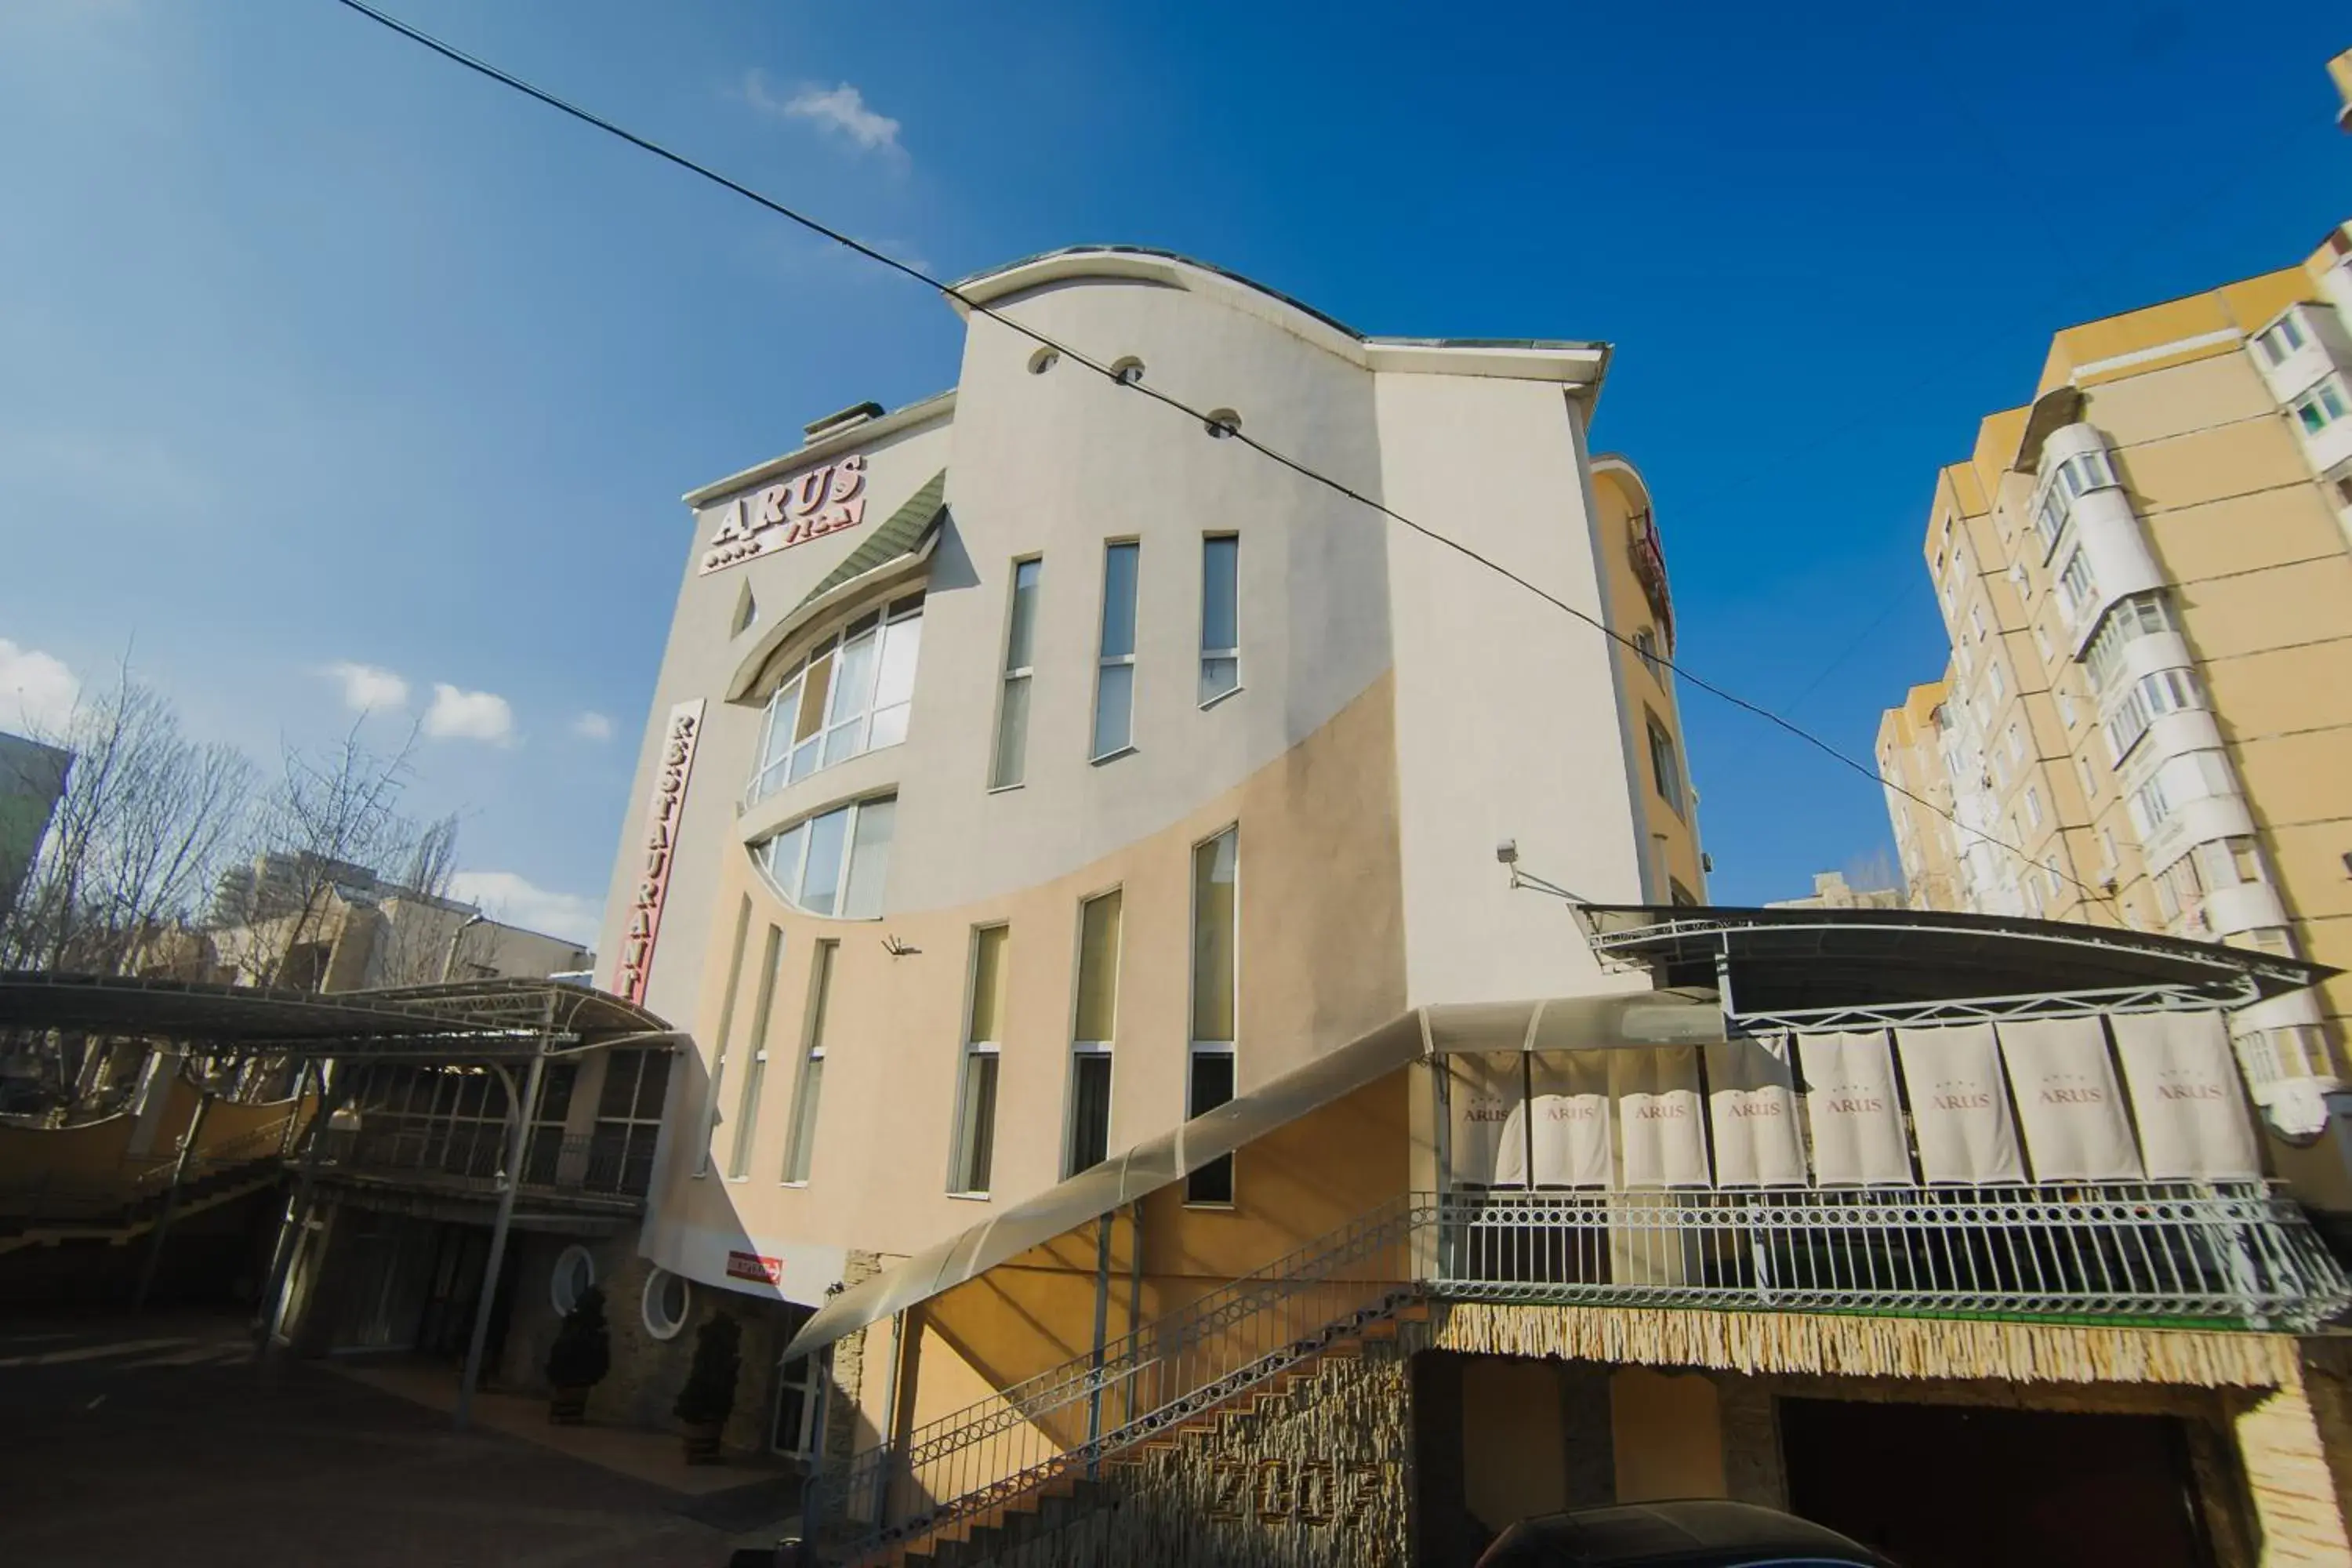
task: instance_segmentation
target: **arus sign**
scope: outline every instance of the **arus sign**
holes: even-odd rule
[[[614,992],[633,1003],[642,1003],[649,975],[650,963],[664,908],[679,819],[698,740],[704,702],[696,699],[673,708],[664,737],[654,787],[648,804],[644,860],[622,948]]]
[[[866,504],[866,459],[853,454],[736,500],[724,510],[724,520],[709,539],[699,570],[704,574],[861,524]]]

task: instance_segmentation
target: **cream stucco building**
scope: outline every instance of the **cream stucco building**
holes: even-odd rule
[[[1630,462],[1588,450],[1587,427],[1608,358],[1601,344],[1376,340],[1218,269],[1135,250],[1086,249],[1030,259],[961,285],[965,297],[1104,361],[1471,546],[1620,633],[1633,652],[1507,579],[990,320],[972,315],[957,387],[905,409],[861,408],[812,426],[801,448],[695,491],[681,586],[640,768],[639,795],[663,805],[658,890],[635,851],[653,819],[636,820],[611,894],[605,983],[694,1033],[644,1247],[655,1263],[706,1289],[761,1289],[813,1307],[858,1254],[905,1255],[1424,1003],[1473,1001],[1608,984],[1553,904],[1512,892],[1496,846],[1590,898],[1693,902],[1704,889],[1671,679],[1672,615],[1646,488]]]
[[[1912,905],[2074,921],[2194,937],[2352,967],[2352,226],[2336,229],[2303,264],[2063,331],[2054,340],[2032,404],[1987,417],[1971,455],[1938,475],[1924,549],[1952,647],[1948,669],[1884,717],[1877,751]],[[2241,1056],[2273,1126],[2299,1141],[2317,1133],[2344,1079],[2344,1029],[2352,983],[2341,977],[2237,1014]],[[2310,1194],[2334,1210],[2352,1207],[2352,1193],[2332,1171]],[[2324,1163],[2287,1153],[2318,1183]]]

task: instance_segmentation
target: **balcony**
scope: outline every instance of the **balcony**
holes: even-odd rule
[[[496,1198],[500,1185],[500,1167],[507,1131],[497,1121],[405,1120],[383,1121],[373,1117],[360,1129],[322,1129],[310,1153],[320,1176],[462,1197]],[[651,1180],[654,1147],[648,1128],[567,1136],[551,1127],[533,1130],[526,1143],[518,1192],[537,1201],[567,1201],[584,1208],[638,1214]]]
[[[1556,1305],[1608,1305],[2309,1329],[2352,1303],[2352,1289],[2299,1206],[2266,1183],[2112,1183],[1912,1189],[1865,1188],[1732,1192],[1446,1194],[1437,1197],[1439,1244],[1431,1290],[1444,1299]]]

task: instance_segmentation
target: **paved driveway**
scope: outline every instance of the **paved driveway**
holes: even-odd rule
[[[141,1564],[227,1568],[516,1565],[520,1568],[723,1568],[730,1538],[671,1511],[679,1495],[506,1436],[450,1431],[446,1416],[317,1368],[293,1363],[266,1382],[248,1363],[249,1349],[236,1322],[168,1318],[38,1324],[0,1321],[0,1563],[28,1565]]]

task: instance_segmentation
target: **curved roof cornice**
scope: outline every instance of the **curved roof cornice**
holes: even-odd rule
[[[1230,270],[1164,250],[1131,246],[1074,246],[1037,255],[955,282],[950,303],[968,320],[971,306],[993,308],[1051,284],[1084,280],[1140,282],[1216,297],[1230,307],[1257,317],[1354,363],[1374,370],[1494,376],[1557,382],[1571,386],[1598,388],[1612,352],[1607,342],[1570,340],[1370,337],[1286,294]]]

